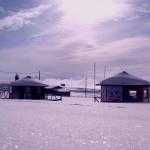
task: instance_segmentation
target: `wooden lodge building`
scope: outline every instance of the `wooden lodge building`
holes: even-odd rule
[[[49,85],[47,85],[42,83],[40,80],[34,79],[29,76],[26,77],[22,79],[20,79],[10,83],[10,89],[11,87],[10,94],[10,98],[13,99],[45,99],[45,87]]]
[[[48,95],[55,95],[59,96],[70,97],[71,95],[71,91],[66,89],[65,87],[61,86],[47,86],[49,87],[45,87],[45,94]]]
[[[101,101],[104,102],[150,102],[150,82],[147,81],[139,78],[128,73],[124,71],[116,75],[102,81],[101,84]]]

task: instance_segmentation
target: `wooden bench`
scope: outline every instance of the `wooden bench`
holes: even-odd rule
[[[94,102],[99,102],[97,103],[101,102],[101,97],[99,96],[95,96],[94,98]]]
[[[54,95],[49,95],[45,97],[47,98],[45,99],[52,101],[62,101],[62,96]]]

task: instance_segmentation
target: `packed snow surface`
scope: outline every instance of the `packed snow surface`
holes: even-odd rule
[[[92,98],[63,98],[63,102],[52,101],[18,100],[0,100],[0,150],[69,150],[150,150],[150,104],[146,103],[122,103],[94,103]]]

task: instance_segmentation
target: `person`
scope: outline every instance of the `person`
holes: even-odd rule
[[[19,76],[16,72],[15,78],[15,82],[17,80],[19,80]]]

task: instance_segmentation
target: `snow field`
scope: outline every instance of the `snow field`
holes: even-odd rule
[[[124,104],[118,103],[94,103],[92,98],[72,98],[63,98],[63,101],[46,101],[24,100],[0,100],[0,150],[69,150],[146,150],[150,149],[150,104],[145,103],[143,104],[137,103],[133,104],[129,103]]]

